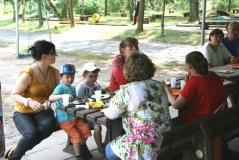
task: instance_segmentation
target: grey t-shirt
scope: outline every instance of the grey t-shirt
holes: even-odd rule
[[[82,99],[84,98],[88,98],[92,96],[93,94],[94,96],[94,91],[97,90],[99,90],[101,88],[99,84],[97,83],[95,83],[93,88],[88,86],[87,85],[85,80],[81,82],[76,88],[76,95],[77,97]]]
[[[209,43],[204,44],[201,48],[201,51],[205,58],[207,59],[208,63],[212,64],[214,66],[220,66],[225,65],[225,60],[229,58],[231,55],[230,53],[223,44],[221,44],[217,47],[217,51],[215,52],[211,47]]]

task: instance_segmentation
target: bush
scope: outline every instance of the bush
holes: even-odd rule
[[[153,14],[153,15],[148,18],[150,18],[150,22],[155,22],[156,20],[156,15]]]

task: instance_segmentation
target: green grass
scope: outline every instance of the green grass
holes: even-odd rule
[[[145,29],[144,32],[140,33],[139,34],[135,32],[135,29],[130,29],[114,37],[114,39],[122,39],[128,36],[132,36],[137,38],[140,39],[146,39],[150,41],[156,41],[170,43],[181,44],[198,45],[200,42],[200,36],[197,32],[189,31],[170,30],[165,30],[165,33],[163,37],[161,34],[161,30],[159,29]]]
[[[10,47],[10,44],[8,42],[0,41],[0,48],[6,48]]]
[[[110,55],[98,53],[86,53],[70,52],[59,52],[56,54],[61,55],[75,55],[77,59],[85,60],[89,60],[90,58],[90,60],[99,61],[105,61],[112,60],[113,56],[114,55]]]

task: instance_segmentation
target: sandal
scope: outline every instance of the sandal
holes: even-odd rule
[[[13,147],[11,148],[4,154],[4,158],[7,159],[11,158],[16,149],[17,148]]]

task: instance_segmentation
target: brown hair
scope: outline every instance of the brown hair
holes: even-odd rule
[[[134,52],[134,53],[127,56],[124,65],[123,74],[126,79],[130,82],[146,80],[152,78],[154,75],[156,69],[152,61],[147,55],[139,53],[138,51]]]
[[[186,55],[185,62],[192,65],[193,67],[196,71],[198,73],[203,75],[207,75],[208,73],[208,62],[206,58],[204,57],[202,53],[197,51],[193,51]]]
[[[216,35],[222,37],[220,38],[224,38],[224,34],[222,30],[218,29],[215,29],[211,31],[209,35],[209,42],[210,40],[211,42],[211,38],[210,37]]]
[[[128,46],[129,45],[138,45],[138,40],[136,38],[132,37],[128,37],[124,39],[120,42],[119,47],[119,52],[122,53],[122,49]]]

